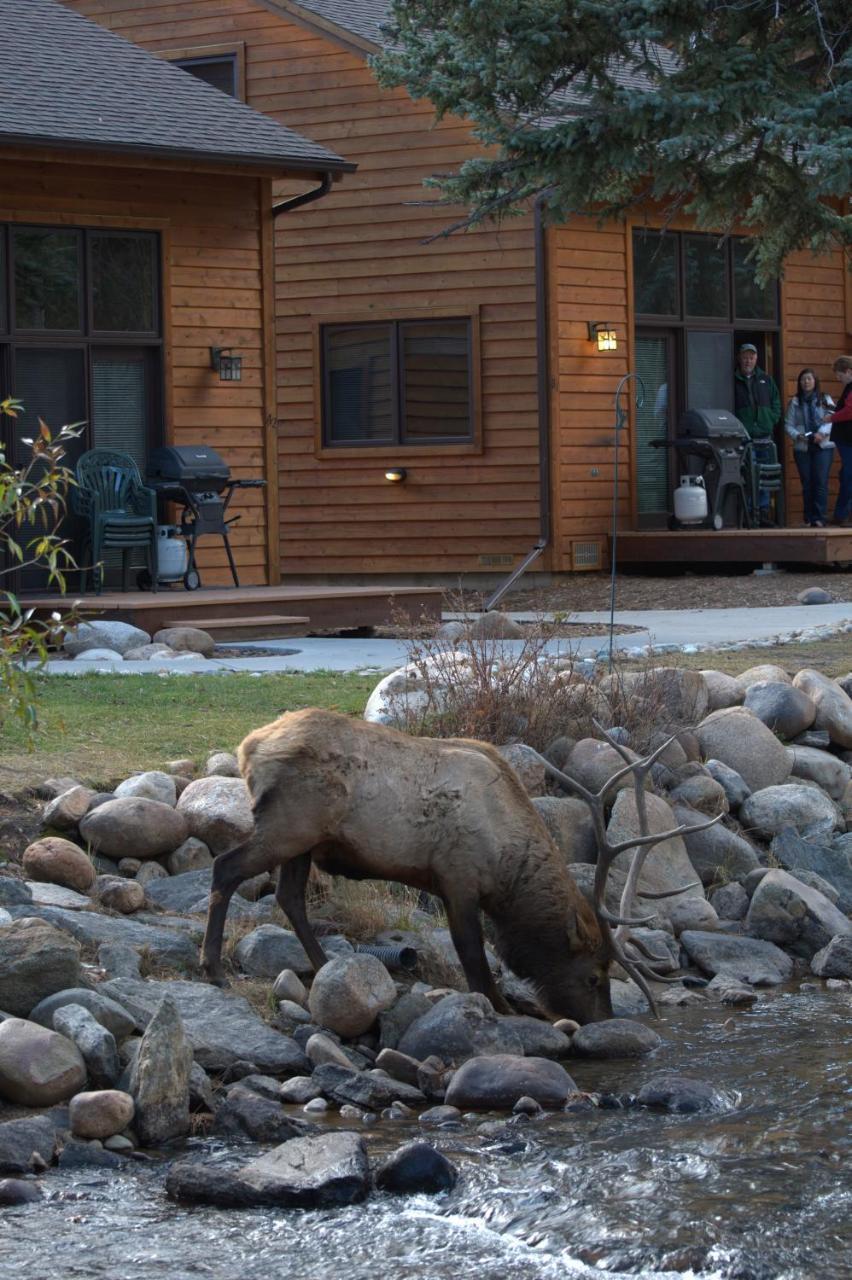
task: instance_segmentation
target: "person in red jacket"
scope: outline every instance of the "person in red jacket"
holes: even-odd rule
[[[841,467],[839,489],[832,523],[846,527],[852,527],[852,356],[841,356],[834,361],[833,370],[842,386],[835,411],[825,419],[824,423],[831,423],[831,439],[835,445],[841,461]]]

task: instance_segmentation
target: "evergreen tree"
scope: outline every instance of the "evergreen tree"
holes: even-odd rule
[[[657,204],[662,222],[680,213],[692,214],[700,228],[727,233],[737,225],[754,234],[760,277],[778,273],[784,257],[793,250],[852,244],[849,200],[852,147],[852,8],[847,0],[547,0],[393,0],[388,49],[374,61],[383,85],[403,84],[414,98],[430,98],[439,118],[448,113],[471,120],[484,154],[465,163],[457,174],[433,180],[446,204],[461,205],[469,211],[458,227],[523,209],[534,195],[548,191],[548,216],[557,222],[590,211],[603,220],[650,201]]]

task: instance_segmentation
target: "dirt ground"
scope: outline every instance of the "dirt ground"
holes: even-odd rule
[[[772,573],[732,572],[728,574],[706,574],[688,571],[665,576],[619,571],[616,580],[616,608],[622,610],[668,609],[675,610],[737,607],[764,607],[794,605],[800,592],[811,587],[820,587],[829,592],[836,602],[852,601],[852,572],[827,570],[808,572],[782,571]],[[608,574],[577,573],[557,584],[529,586],[522,581],[501,600],[498,607],[504,611],[533,610],[562,611],[569,613],[609,610],[610,604],[610,579]]]

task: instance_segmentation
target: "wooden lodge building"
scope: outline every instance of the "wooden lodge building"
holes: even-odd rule
[[[104,231],[147,240],[163,301],[144,334],[104,336],[84,327],[57,340],[63,370],[89,359],[89,400],[60,411],[58,374],[42,416],[91,418],[91,430],[125,440],[126,420],[99,411],[97,361],[134,351],[136,396],[148,394],[149,441],[208,443],[227,458],[237,474],[266,476],[268,488],[249,494],[235,543],[242,579],[249,583],[507,574],[540,540],[547,544],[534,569],[559,573],[605,565],[613,505],[616,387],[629,370],[641,375],[647,391],[642,408],[631,403],[619,453],[619,543],[626,560],[851,560],[852,530],[667,532],[677,468],[671,451],[652,449],[648,441],[672,433],[686,406],[731,407],[735,347],[749,339],[788,399],[800,367],[812,364],[830,389],[832,359],[852,345],[852,293],[841,254],[790,259],[778,288],[757,289],[740,237],[720,244],[684,223],[672,226],[660,244],[651,209],[624,224],[599,227],[592,217],[549,229],[535,215],[437,240],[448,212],[430,208],[422,179],[454,168],[478,150],[467,122],[453,118],[435,124],[430,104],[377,86],[368,59],[380,47],[384,0],[64,0],[67,8],[147,51],[164,78],[146,88],[150,113],[118,103],[139,140],[89,136],[82,151],[58,136],[24,154],[6,150],[5,236],[16,236],[16,226],[66,228],[88,260]],[[209,347],[227,347],[243,356],[242,381],[222,384],[210,370]],[[802,522],[798,480],[780,428],[776,439],[785,458],[786,524]],[[94,73],[75,82],[91,102],[103,103],[115,86]],[[227,582],[225,560],[213,545],[201,555],[206,580]],[[600,350],[593,326],[615,332],[615,349]],[[140,138],[148,123],[171,137],[148,146]],[[33,399],[19,362],[15,395]],[[276,140],[247,137],[262,126],[261,112]],[[273,205],[307,194],[273,220]],[[133,396],[120,393],[126,419]]]

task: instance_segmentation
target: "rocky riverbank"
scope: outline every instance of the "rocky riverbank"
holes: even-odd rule
[[[232,1147],[232,1158],[170,1162],[165,1188],[172,1199],[224,1206],[317,1206],[360,1202],[375,1188],[403,1193],[451,1188],[459,1170],[428,1139],[472,1115],[495,1112],[516,1126],[549,1112],[615,1106],[682,1112],[730,1108],[735,1102],[713,1082],[660,1070],[664,1044],[640,991],[616,970],[611,981],[616,1018],[584,1027],[542,1019],[533,992],[491,957],[503,991],[519,1012],[501,1017],[484,996],[466,993],[445,931],[429,909],[414,910],[405,927],[376,930],[374,954],[340,933],[322,938],[329,961],[315,978],[300,944],[282,921],[267,876],[245,885],[230,908],[232,987],[224,991],[196,980],[213,856],[245,840],[253,825],[247,795],[233,756],[219,752],[198,771],[189,759],[125,779],[107,794],[61,778],[45,782],[44,832],[0,871],[0,1204],[40,1198],[55,1169],[108,1165],[178,1151],[187,1134],[217,1135]],[[654,710],[659,735],[680,724],[655,765],[647,807],[652,831],[663,832],[721,813],[718,825],[656,845],[645,861],[638,890],[657,894],[698,879],[688,894],[654,902],[655,918],[638,935],[672,983],[654,988],[659,1002],[748,1009],[782,984],[849,984],[852,972],[852,676],[833,682],[815,672],[755,668],[738,676],[664,668],[626,677],[631,698]],[[550,784],[540,759],[521,741],[503,749],[582,890],[591,893],[596,847],[586,805]],[[624,760],[577,715],[547,752],[552,764],[593,791],[603,789]],[[648,1061],[641,1085],[627,1096],[579,1090],[570,1073],[582,1059]],[[608,833],[621,841],[640,831],[635,792],[624,778],[607,797]],[[418,1122],[424,1136],[371,1163],[364,1137],[371,1126]],[[590,687],[596,719],[611,726],[617,691],[606,677]],[[617,910],[626,872],[626,853],[617,861],[608,905]]]

